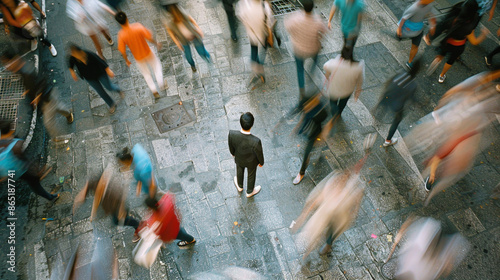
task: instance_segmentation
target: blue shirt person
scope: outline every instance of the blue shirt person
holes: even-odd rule
[[[328,26],[331,30],[331,22],[337,10],[340,10],[341,16],[341,30],[343,34],[344,38],[344,43],[349,45],[353,47],[357,39],[361,25],[361,19],[362,13],[365,7],[365,3],[361,0],[335,0],[331,10],[328,22]]]
[[[133,169],[134,173],[134,178],[137,182],[137,195],[139,196],[141,189],[143,193],[144,193],[153,197],[156,192],[156,180],[153,173],[153,168],[151,160],[148,153],[140,144],[136,144],[130,152],[128,148],[124,148],[121,152],[117,154],[118,159],[125,167],[129,167]]]

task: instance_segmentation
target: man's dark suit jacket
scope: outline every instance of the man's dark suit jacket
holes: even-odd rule
[[[230,130],[228,138],[229,149],[231,153],[235,158],[235,163],[240,166],[245,167],[255,167],[259,164],[264,166],[264,159],[262,146],[261,141],[257,136],[244,134],[239,131],[234,130]]]

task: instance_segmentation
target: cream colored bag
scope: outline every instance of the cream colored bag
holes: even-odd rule
[[[155,261],[163,243],[161,239],[155,233],[155,229],[158,228],[159,223],[155,223],[151,228],[148,227],[142,230],[139,234],[141,237],[141,239],[134,249],[132,253],[134,257],[134,262],[139,265],[149,269]]]

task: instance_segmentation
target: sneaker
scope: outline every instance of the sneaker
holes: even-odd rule
[[[109,108],[109,112],[110,114],[114,114],[116,110],[116,105],[113,105],[113,106]]]
[[[111,46],[115,43],[114,42],[112,38],[108,39],[110,40],[106,39],[109,45]]]
[[[446,75],[442,76],[440,75],[438,79],[439,84],[440,83],[444,83],[445,79],[446,79]]]
[[[300,172],[293,181],[293,184],[296,185],[300,183],[304,176],[305,175],[301,175]]]
[[[32,40],[31,41],[31,51],[35,51],[37,48],[38,44],[38,40],[36,38]]]
[[[74,119],[74,117],[73,113],[70,113],[70,116],[67,117],[67,123],[69,124],[73,123]]]
[[[232,181],[234,181],[234,185],[235,185],[238,191],[238,192],[242,192],[243,190],[243,188],[239,187],[237,180],[237,178],[238,177],[234,176],[234,180]]]
[[[330,252],[331,252],[332,246],[333,245],[325,244],[322,248],[319,253],[320,255],[324,255]]]
[[[484,57],[485,61],[485,62],[487,66],[491,66],[491,59],[490,59],[486,56]]]
[[[57,51],[53,44],[51,44],[51,46],[49,48],[50,51],[52,56],[54,57],[57,56]]]
[[[432,188],[432,186],[433,184],[429,182],[430,178],[430,176],[427,176],[427,177],[424,182],[424,188],[428,193]]]
[[[159,99],[161,97],[158,92],[154,92],[153,94],[155,98],[155,99]]]
[[[383,143],[384,148],[385,147],[388,147],[393,145],[397,143],[398,142],[398,138],[397,137],[393,137],[388,143],[387,140]]]
[[[133,244],[134,243],[136,243],[142,238],[136,233],[134,233],[134,235],[132,239]]]
[[[406,66],[410,71],[413,67],[413,63],[411,62],[406,62]]]
[[[259,193],[261,189],[261,186],[259,185],[255,187],[252,193],[248,193],[247,192],[246,197],[249,198]]]
[[[197,68],[195,66],[191,66],[192,71],[195,72],[197,71]]]

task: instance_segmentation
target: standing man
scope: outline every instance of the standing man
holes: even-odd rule
[[[423,36],[424,22],[425,18],[429,18],[431,23],[430,32],[432,36],[435,32],[436,20],[433,15],[434,0],[417,0],[405,10],[398,26],[397,35],[400,38],[411,38],[411,48],[408,62],[405,64],[410,70],[413,66],[413,60],[418,52],[418,48]]]
[[[250,42],[251,50],[251,55],[252,69],[254,76],[260,78],[262,82],[265,82],[263,65],[265,61],[265,53],[268,45],[272,47],[273,45],[272,28],[274,21],[272,11],[268,2],[261,0],[242,0],[238,5],[238,16],[245,27]],[[259,59],[258,52],[258,46],[261,45],[265,49],[263,58]]]
[[[69,106],[61,102],[58,97],[57,88],[46,81],[48,81],[48,77],[40,72],[37,72],[34,66],[9,50],[2,54],[1,59],[2,64],[4,64],[8,70],[14,73],[19,74],[23,77],[23,83],[26,90],[23,95],[25,95],[30,99],[33,106],[40,108],[43,115],[43,121],[49,135],[54,142],[58,133],[56,118],[56,112],[65,117],[66,117],[68,125],[72,123],[74,119],[72,114],[69,109]]]
[[[318,54],[321,48],[321,40],[322,36],[327,30],[326,25],[324,24],[319,16],[313,14],[312,11],[314,4],[313,0],[302,0],[301,2],[305,10],[296,12],[285,20],[285,26],[290,35],[294,50],[297,70],[300,98],[304,98],[305,84],[304,61],[308,58],[312,58],[314,62],[311,68],[311,73],[315,68]]]
[[[138,69],[144,77],[148,86],[156,99],[160,98],[151,74],[150,68],[155,75],[158,86],[160,90],[165,90],[168,86],[164,83],[162,69],[160,61],[157,57],[151,50],[146,41],[148,41],[156,45],[158,50],[163,46],[153,38],[151,31],[144,27],[142,24],[138,23],[129,24],[128,18],[125,13],[120,11],[115,16],[116,21],[120,24],[122,29],[118,33],[118,49],[122,54],[128,67],[132,63],[127,59],[126,48],[128,46],[136,61]]]
[[[261,141],[258,137],[251,135],[250,131],[254,122],[254,117],[249,111],[240,117],[240,123],[242,128],[240,131],[232,130],[229,133],[228,138],[229,150],[235,159],[237,175],[234,178],[234,183],[239,193],[243,191],[243,177],[245,168],[247,168],[248,175],[247,184],[247,192],[246,194],[247,198],[251,197],[260,192],[261,186],[259,185],[254,188],[256,175],[257,166],[263,167],[264,163],[264,159]]]
[[[335,0],[331,10],[328,22],[328,28],[331,29],[331,22],[337,9],[339,9],[341,13],[341,28],[344,38],[344,45],[354,47],[358,37],[360,31],[362,14],[365,5],[363,0]]]
[[[238,39],[237,34],[237,26],[238,28],[237,19],[235,14],[234,5],[237,0],[222,0],[224,10],[225,10],[228,20],[228,22],[231,34],[231,39],[236,43]]]

